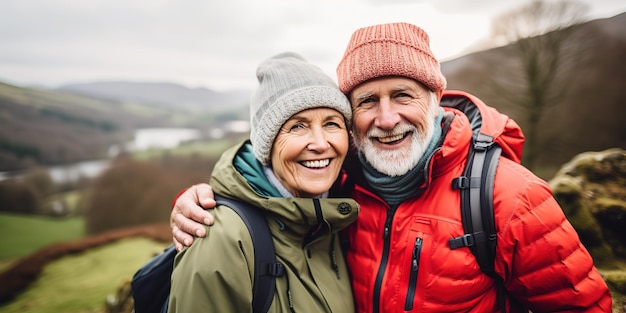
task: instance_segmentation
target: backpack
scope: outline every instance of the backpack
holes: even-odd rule
[[[518,125],[511,119],[492,108],[487,106],[477,98],[461,92],[451,91],[444,93],[441,102],[441,106],[456,108],[466,114],[470,122],[473,134],[473,138],[463,175],[452,180],[452,189],[459,189],[461,198],[461,214],[465,235],[449,239],[449,244],[451,249],[467,247],[471,250],[483,272],[496,280],[498,291],[498,301],[502,312],[506,312],[505,291],[502,278],[495,273],[494,266],[495,252],[497,240],[493,201],[495,173],[501,154],[519,164],[521,160],[521,150],[524,137]]]
[[[275,278],[284,275],[284,269],[282,264],[276,261],[274,247],[269,229],[261,210],[247,203],[222,197],[216,194],[215,199],[218,205],[225,205],[231,208],[239,215],[246,225],[252,238],[254,248],[255,276],[253,284],[253,312],[267,312],[272,301],[275,289]],[[150,260],[139,269],[134,275],[131,282],[132,293],[134,300],[134,313],[142,313],[167,312],[169,301],[171,282],[170,278],[173,270],[174,259],[177,253],[173,243],[161,253]]]

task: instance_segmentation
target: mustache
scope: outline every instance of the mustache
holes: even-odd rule
[[[396,125],[393,129],[389,130],[385,130],[375,127],[367,131],[367,137],[371,138],[372,137],[379,137],[377,138],[385,137],[389,137],[404,134],[408,132],[413,132],[419,134],[417,127],[415,125],[408,123],[403,123]]]

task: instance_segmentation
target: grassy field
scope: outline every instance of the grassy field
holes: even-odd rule
[[[115,293],[120,285],[131,278],[135,271],[153,255],[161,251],[167,245],[142,237],[134,237],[91,249],[84,252],[63,257],[48,264],[33,284],[13,301],[0,308],[0,312],[6,313],[15,312],[66,312],[89,313],[103,312],[107,297]],[[78,240],[84,236],[84,222],[82,218],[49,218],[38,216],[30,216],[2,213],[0,217],[0,271],[7,270],[17,259],[31,254],[51,244]]]
[[[79,239],[84,236],[84,220],[81,218],[52,218],[39,216],[21,215],[6,213],[0,213],[0,260],[11,259],[22,257],[32,253],[50,244],[62,241],[66,241]]]
[[[0,312],[6,313],[29,312],[42,312],[55,313],[66,312],[85,313],[104,312],[107,296],[115,294],[119,286],[131,278],[135,271],[155,253],[161,251],[167,245],[154,242],[149,239],[137,237],[122,240],[114,243],[91,249],[83,253],[64,257],[49,264],[32,286],[13,301],[4,307],[0,307]]]
[[[130,280],[137,269],[156,253],[162,251],[167,244],[159,243],[143,237],[133,237],[87,250],[85,252],[62,257],[48,264],[34,282],[12,302],[0,307],[1,313],[20,312],[78,312],[103,313],[108,296],[116,293],[118,288],[126,281]],[[7,270],[22,257],[28,256],[50,245],[61,242],[71,242],[81,239],[85,236],[85,223],[83,217],[60,218],[4,213],[0,213],[0,272]],[[217,156],[234,142],[226,140],[209,143],[197,143],[186,145],[169,153],[184,155],[197,154]],[[79,195],[75,193],[60,196],[73,209],[76,205]],[[150,151],[136,157],[148,159],[157,156],[164,151]]]

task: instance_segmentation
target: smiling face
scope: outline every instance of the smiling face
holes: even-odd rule
[[[316,197],[328,191],[337,178],[348,150],[349,142],[348,132],[344,116],[336,110],[327,108],[316,108],[302,111],[292,116],[282,125],[272,147],[271,156],[271,163],[274,173],[283,186],[296,197]]]
[[[350,95],[350,100],[353,110],[353,137],[357,148],[374,168],[384,174],[391,176],[399,176],[405,174],[417,165],[433,135],[434,129],[433,120],[437,111],[437,95],[415,80],[403,77],[383,77],[365,82],[353,89]]]

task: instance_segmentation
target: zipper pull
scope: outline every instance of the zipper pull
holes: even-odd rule
[[[390,234],[390,230],[392,222],[393,212],[394,211],[388,211],[388,213],[386,219],[384,228],[383,239],[385,239],[389,238]]]
[[[418,237],[419,238],[416,238],[414,247],[412,255],[412,271],[415,272],[418,270],[419,265],[420,253],[423,239]]]

